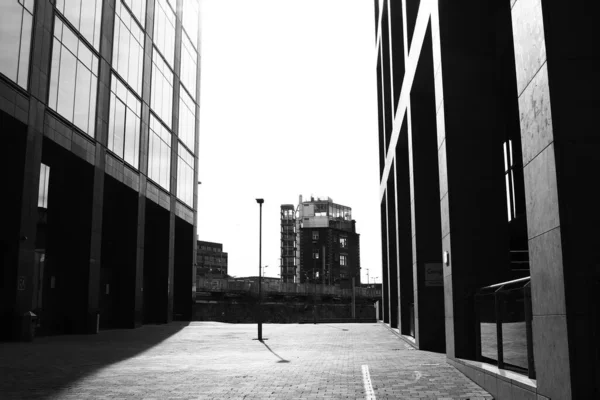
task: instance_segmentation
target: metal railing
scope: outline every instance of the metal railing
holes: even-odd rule
[[[269,293],[276,294],[323,295],[328,295],[342,297],[352,297],[352,289],[343,289],[338,285],[328,285],[308,283],[304,284],[277,282],[268,282],[262,281],[262,292],[265,294]],[[250,280],[242,281],[236,280],[197,278],[196,291],[215,292],[225,292],[254,294],[258,295],[258,282]],[[355,287],[355,295],[358,297],[366,297],[368,298],[381,296],[381,288],[371,288]]]
[[[532,325],[532,312],[530,282],[530,276],[481,288],[475,294],[477,360],[495,364],[501,369],[507,369],[527,374],[529,378],[535,379],[535,370],[533,354]]]

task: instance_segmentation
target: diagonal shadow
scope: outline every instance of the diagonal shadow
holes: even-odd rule
[[[0,343],[0,399],[53,399],[60,395],[61,391],[78,381],[110,365],[136,356],[158,345],[188,326],[190,322],[173,322],[165,325],[145,325],[135,329],[120,329],[100,331],[97,335],[63,335],[39,337],[32,342],[12,342]]]
[[[326,326],[332,328],[344,331],[349,331],[349,329],[341,328],[334,326],[326,324],[321,324],[322,326]]]
[[[276,353],[263,341],[260,342],[273,354],[281,360],[276,363],[290,363],[290,361],[283,358]]]

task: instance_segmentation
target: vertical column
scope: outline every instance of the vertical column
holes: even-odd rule
[[[19,231],[16,239],[18,248],[16,281],[6,283],[18,287],[15,296],[15,334],[21,330],[23,314],[33,308],[33,300],[36,287],[33,279],[34,273],[34,255],[38,217],[37,208],[43,138],[43,126],[48,83],[50,53],[44,49],[50,49],[52,37],[52,21],[53,11],[52,4],[47,0],[37,0],[35,8],[31,47],[31,63],[29,79],[30,98],[28,106],[27,136],[25,142],[25,154],[24,158]],[[27,332],[20,332],[22,336]]]
[[[444,321],[442,272],[441,229],[439,199],[439,179],[437,153],[437,143],[431,29],[428,28],[424,38],[411,91],[409,137],[413,157],[410,163],[412,182],[412,204],[413,248],[415,319],[415,339],[420,349],[435,350],[440,351],[444,350]],[[416,36],[412,40],[419,40]]]
[[[411,191],[409,163],[409,152],[408,139],[407,118],[404,118],[396,148],[395,160],[396,188],[396,197],[398,244],[398,256],[399,302],[399,314],[400,330],[403,335],[411,335],[412,320],[411,309],[414,302],[413,281],[412,231],[411,212]]]
[[[383,323],[389,323],[389,281],[388,249],[387,226],[387,196],[384,194],[381,205],[381,219],[382,241],[382,307]]]
[[[394,164],[393,164],[388,177],[386,195],[388,221],[387,225],[388,235],[388,256],[389,274],[388,278],[389,282],[390,327],[395,328],[399,328],[398,318],[399,314],[398,309],[398,294],[399,290],[398,283],[397,243],[396,199],[395,174]]]

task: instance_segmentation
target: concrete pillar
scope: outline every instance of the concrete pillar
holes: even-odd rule
[[[476,345],[473,294],[480,287],[509,278],[509,244],[502,144],[506,134],[506,127],[500,123],[508,117],[500,114],[495,106],[505,89],[498,83],[507,71],[499,61],[498,43],[503,41],[505,21],[498,18],[498,11],[509,6],[500,2],[478,2],[460,3],[441,0],[431,16],[437,131],[441,221],[442,251],[449,254],[449,265],[444,266],[444,299],[446,323],[446,352],[449,357],[475,359]],[[498,26],[499,20],[504,26]]]
[[[414,297],[415,301],[415,338],[419,349],[444,351],[444,325],[443,288],[441,264],[442,259],[440,210],[439,203],[439,184],[435,106],[434,81],[431,36],[431,30],[428,29],[424,39],[410,95],[409,120],[408,131],[412,156],[410,160],[412,224]]]
[[[27,130],[25,142],[25,151],[23,163],[16,168],[23,168],[23,178],[20,207],[20,217],[18,233],[11,242],[17,246],[17,269],[14,280],[8,283],[15,288],[14,327],[12,336],[21,336],[26,332],[21,332],[23,314],[34,307],[33,303],[34,293],[37,289],[37,283],[33,280],[35,267],[34,256],[38,217],[38,195],[43,142],[43,127],[49,70],[50,52],[42,52],[42,48],[50,48],[52,37],[51,31],[52,17],[52,4],[47,0],[39,0],[35,9],[34,21],[31,44],[32,59],[30,67],[29,86],[31,94],[27,105],[23,104],[27,109]]]
[[[389,323],[389,277],[388,254],[388,246],[387,223],[387,211],[386,207],[387,199],[385,195],[381,204],[381,219],[382,241],[382,310],[383,322]]]
[[[396,147],[395,162],[396,188],[396,199],[398,243],[399,316],[400,330],[402,334],[407,335],[411,334],[412,319],[411,312],[411,308],[414,302],[413,277],[412,237],[411,218],[411,199],[409,162],[408,133],[406,117],[400,131],[400,135],[398,143]]]
[[[392,165],[387,184],[386,197],[388,221],[387,225],[388,235],[388,268],[389,274],[388,278],[389,282],[390,327],[394,328],[399,328],[398,294],[399,290],[398,283],[397,232],[396,207],[396,193],[394,167]]]

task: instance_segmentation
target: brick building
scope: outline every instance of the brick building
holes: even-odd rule
[[[219,243],[203,241],[197,241],[196,271],[197,277],[212,278],[228,278],[228,253],[223,251],[223,245]]]

